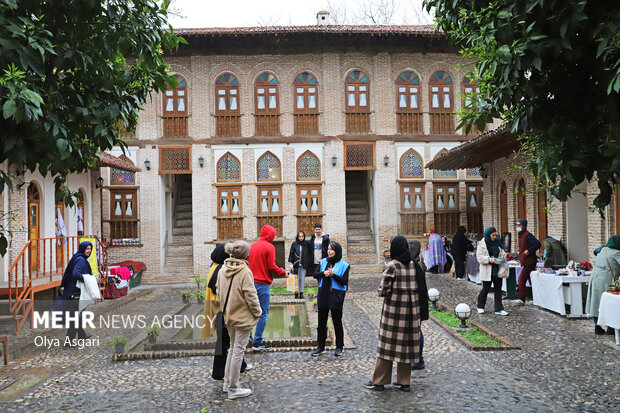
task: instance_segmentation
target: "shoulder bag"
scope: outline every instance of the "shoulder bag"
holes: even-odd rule
[[[224,305],[216,315],[214,322],[217,334],[216,349],[215,355],[223,355],[227,353],[227,349],[223,349],[223,345],[222,341],[224,328],[226,329],[224,321],[224,315],[227,305],[232,285],[235,275],[233,275],[230,282],[226,298]]]

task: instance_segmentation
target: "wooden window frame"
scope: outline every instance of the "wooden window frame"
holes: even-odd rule
[[[274,154],[270,151],[267,151],[257,159],[256,164],[256,176],[257,182],[277,182],[282,181],[282,163],[280,159]],[[280,175],[279,179],[272,179],[270,178],[264,179],[259,178],[259,164],[261,160],[267,156],[267,155],[271,155],[272,156],[278,161],[279,165],[279,175]]]
[[[282,216],[284,215],[282,199],[282,185],[257,185],[257,216]],[[279,202],[280,207],[278,212],[267,211],[267,212],[262,211],[261,206],[261,202],[263,197],[260,192],[265,190],[269,192],[267,196],[269,209],[271,209],[272,204],[272,200],[277,198]],[[275,198],[272,194],[273,189],[278,191],[278,194]]]
[[[408,70],[400,73],[396,80],[396,113],[421,113],[422,110],[420,96],[421,98],[421,89],[422,85],[419,77],[415,72]],[[399,83],[399,79],[403,79],[399,76],[407,72],[411,72],[418,79],[418,83],[405,82]],[[407,105],[406,107],[400,107],[400,95],[402,94],[398,89],[405,86],[406,90],[405,93]],[[411,108],[411,96],[413,95],[417,96],[417,108]],[[415,87],[417,88],[417,92],[411,94],[410,88]]]
[[[508,213],[508,195],[506,182],[502,181],[500,185],[499,193],[500,225],[500,232],[503,233],[509,232]]]
[[[434,74],[440,72],[445,72],[452,80],[452,75],[448,71],[440,70],[434,72],[431,76],[429,82],[429,112],[434,113],[452,113],[454,110],[454,82],[439,81],[434,78]],[[439,87],[438,98],[439,108],[433,108],[432,103],[433,92],[432,87]],[[443,103],[444,101],[444,97],[446,93],[448,93],[450,97],[450,108],[445,108]],[[450,88],[449,92],[445,92],[444,93],[443,87],[448,87]]]
[[[240,89],[239,84],[235,85],[227,84],[217,84],[219,78],[224,75],[229,74],[231,79],[238,81],[237,77],[231,73],[227,72],[219,75],[217,79],[214,87],[215,107],[215,112],[216,116],[238,116],[241,114],[240,107]],[[231,90],[236,90],[237,106],[237,110],[230,110],[230,99],[232,95],[230,93]],[[226,100],[226,110],[219,110],[219,98],[224,96]],[[222,90],[226,93],[224,95],[220,96],[219,91]]]
[[[312,152],[313,151],[307,150],[297,158],[296,165],[296,177],[297,181],[320,181],[321,177],[321,163],[319,158]],[[319,176],[316,178],[301,178],[299,174],[299,163],[301,159],[308,155],[309,155],[316,159],[319,165]]]
[[[231,185],[227,186],[217,187],[217,218],[243,218],[243,198],[242,185]],[[229,211],[224,214],[221,211],[221,206],[222,192],[227,191],[231,193],[230,195],[225,198],[229,199]],[[232,198],[233,200],[232,191],[239,191],[238,201],[239,207],[239,212],[232,212]]]
[[[521,177],[517,182],[515,191],[516,199],[516,207],[515,211],[517,215],[516,219],[523,218],[528,219],[526,218],[527,210],[527,196],[525,180]]]
[[[137,198],[138,191],[137,189],[133,189],[109,188],[110,200],[110,221],[116,222],[119,221],[137,221],[138,219],[137,210],[138,212],[138,196]],[[123,196],[131,193],[133,196],[133,201],[132,216],[130,217],[124,214],[126,207],[126,201]],[[123,198],[121,205],[123,215],[120,217],[114,214],[115,208],[115,194],[122,194]]]
[[[424,159],[415,149],[411,148],[410,147],[399,159],[399,175],[401,179],[408,179],[412,178],[419,179],[424,179],[425,172],[424,163]],[[404,176],[402,173],[402,161],[405,156],[411,152],[420,158],[421,162],[421,175],[419,176]]]
[[[537,192],[537,196],[538,230],[538,238],[542,245],[540,250],[544,252],[544,246],[543,242],[544,238],[548,235],[548,227],[547,204],[547,195],[545,190],[542,189]]]
[[[304,216],[309,215],[311,216],[322,215],[322,184],[298,184],[296,188],[297,212],[298,215],[302,215]],[[311,204],[310,203],[310,191],[315,189],[318,190],[318,211],[311,211],[310,208]],[[308,201],[308,211],[301,211],[301,201],[302,196],[300,192],[303,190],[309,190]]]
[[[242,164],[240,160],[234,155],[231,152],[227,152],[219,158],[216,164],[216,178],[217,182],[226,182],[224,183],[233,182],[239,182],[241,181],[242,173],[242,169],[241,171]],[[233,180],[228,180],[220,179],[219,174],[219,165],[224,159],[224,158],[228,156],[229,156],[235,159],[239,164],[239,179]]]
[[[174,77],[185,82],[185,86],[178,86],[173,89],[168,85],[163,95],[162,104],[162,117],[188,117],[189,100],[188,91],[188,84],[187,79],[179,74],[174,74]],[[178,100],[180,96],[178,94],[179,90],[184,92],[183,96],[185,100],[185,111],[178,111]],[[169,96],[167,93],[170,90],[174,91],[172,95],[174,111],[167,111],[166,106]]]
[[[361,70],[354,69],[348,72],[345,78],[345,86],[344,90],[345,94],[345,113],[370,113],[370,79],[366,72]],[[366,86],[366,106],[359,106],[359,101],[360,91],[359,86]],[[351,92],[348,90],[349,86],[354,86],[355,88],[354,92],[355,96],[355,106],[349,106],[348,103],[349,103],[348,96]],[[351,79],[349,76],[351,73],[357,71],[366,77],[367,81],[361,81],[357,79]]]
[[[280,115],[279,89],[280,83],[278,79],[274,72],[268,71],[264,71],[259,74],[259,76],[265,73],[269,73],[271,75],[277,80],[277,84],[269,84],[269,83],[260,81],[258,75],[254,83],[254,95],[255,115]],[[265,95],[265,109],[258,109],[258,89],[263,88],[265,89],[264,97]],[[269,108],[269,97],[273,95],[276,97],[276,108]],[[269,88],[276,88],[275,94],[271,94],[269,91]]]
[[[307,80],[303,81],[297,78],[305,73],[306,73],[314,79],[316,80],[316,76],[309,72],[305,71],[298,74],[295,78],[293,85],[293,93],[294,99],[293,106],[295,114],[319,114],[319,106],[318,81],[315,83],[310,83],[309,84]],[[315,108],[309,108],[309,96],[313,95],[315,96]],[[297,104],[298,96],[303,96],[304,102],[304,108],[298,108]],[[314,88],[316,92],[311,93],[307,90],[310,88]],[[304,90],[301,94],[296,90],[300,88]],[[298,81],[301,83],[296,83]]]
[[[426,199],[425,192],[426,184],[423,182],[413,182],[409,183],[401,182],[399,186],[400,186],[400,205],[399,205],[401,213],[426,213]],[[422,207],[418,209],[414,207],[415,203],[415,188],[421,188],[421,195]],[[406,209],[404,205],[405,195],[405,188],[410,188],[412,196],[410,201],[411,207]]]
[[[458,182],[443,182],[439,183],[437,182],[433,182],[433,206],[435,212],[459,212],[459,186]],[[447,190],[450,186],[455,188],[455,208],[447,208],[448,203]],[[439,209],[437,205],[437,189],[441,187],[446,189],[444,201],[444,208]]]

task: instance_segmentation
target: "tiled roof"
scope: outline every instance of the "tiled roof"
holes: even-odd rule
[[[111,167],[125,171],[134,172],[141,172],[141,168],[137,167],[132,163],[126,161],[107,152],[102,152],[100,151],[96,153],[99,158],[99,166],[104,167]]]
[[[308,26],[265,26],[249,27],[229,28],[225,27],[205,28],[182,28],[174,29],[175,34],[182,36],[215,35],[241,35],[264,34],[281,34],[304,33],[355,34],[375,34],[379,35],[400,34],[420,35],[432,37],[444,37],[443,31],[437,31],[434,25],[310,25]]]
[[[426,168],[437,170],[444,170],[461,169],[479,167],[486,163],[505,157],[509,156],[519,149],[519,143],[517,139],[509,130],[507,126],[501,126],[497,128],[483,133],[474,138],[469,141],[438,155],[432,160],[426,164]]]

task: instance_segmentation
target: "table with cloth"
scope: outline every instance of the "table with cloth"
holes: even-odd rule
[[[599,314],[597,324],[604,327],[610,327],[615,329],[615,335],[616,345],[620,345],[620,295],[608,292],[604,292],[601,297],[601,300],[599,306]]]
[[[585,317],[584,310],[582,289],[582,285],[589,283],[590,276],[561,276],[554,273],[546,273],[534,271],[530,274],[533,296],[533,301],[535,305],[539,306],[569,317]],[[569,305],[569,313],[566,312],[566,305]]]

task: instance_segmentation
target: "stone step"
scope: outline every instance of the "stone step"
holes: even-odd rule
[[[191,228],[192,226],[192,219],[190,218],[188,219],[176,219],[175,222],[174,228],[187,228],[187,227]]]
[[[347,259],[350,265],[371,264],[377,264],[379,261],[377,254],[371,253],[366,254],[348,254]]]
[[[189,267],[185,268],[172,268],[170,269],[164,268],[162,276],[152,280],[148,280],[149,283],[153,282],[164,283],[188,283],[193,282],[194,272],[193,267]]]
[[[187,212],[191,213],[192,211],[192,207],[191,203],[182,204],[178,204],[177,202],[176,208],[175,210],[177,214],[181,212]]]
[[[346,212],[347,216],[352,215],[365,215],[367,216],[369,212],[369,208],[367,207],[351,207],[347,206],[346,208]]]
[[[366,242],[367,243],[372,243],[374,246],[374,237],[371,235],[350,235],[348,236],[347,237],[347,241],[350,243],[362,243]]]
[[[358,199],[347,197],[346,200],[346,206],[347,208],[362,207],[366,207],[368,206],[368,202],[367,200],[362,198]]]
[[[365,228],[354,228],[348,227],[348,231],[347,232],[349,240],[352,236],[364,236],[370,238],[368,239],[372,239],[372,233],[371,229],[367,227]]]
[[[190,258],[193,254],[193,245],[186,245],[168,244],[168,248],[166,258],[183,256],[185,257],[189,256]]]
[[[176,236],[173,236],[171,240],[168,242],[168,246],[176,245],[181,246],[187,246],[187,245],[191,246],[193,242],[193,235],[180,235]]]
[[[191,226],[190,227],[178,228],[173,228],[173,236],[182,235],[191,235],[193,234],[193,230]]]
[[[359,275],[378,274],[376,275],[380,276],[383,271],[384,265],[382,264],[363,264],[359,265],[352,265],[350,272],[350,274]]]
[[[347,252],[349,255],[368,254],[375,254],[376,256],[376,250],[374,244],[355,244],[349,243],[348,245]]]
[[[368,223],[369,221],[369,214],[362,214],[356,213],[354,214],[347,214],[346,216],[347,222],[364,222]]]
[[[185,211],[179,211],[177,210],[175,214],[175,219],[192,219],[192,212],[191,210]]]
[[[165,267],[171,268],[174,267],[192,267],[193,265],[193,261],[191,256],[187,257],[188,256],[172,256],[166,258]]]
[[[351,221],[347,220],[347,227],[349,230],[354,229],[368,229],[370,230],[369,222],[367,221]]]

